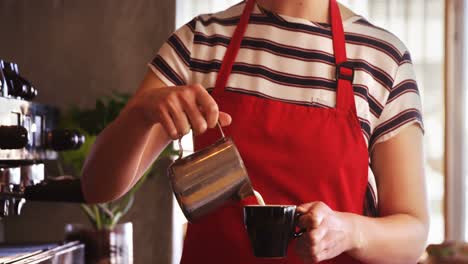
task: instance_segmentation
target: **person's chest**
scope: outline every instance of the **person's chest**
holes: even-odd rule
[[[232,73],[227,83],[226,91],[231,92],[242,93],[248,96],[257,96],[280,101],[286,103],[304,105],[310,107],[335,108],[336,104],[336,82],[334,79],[335,67],[314,62],[305,63],[301,62],[285,62],[275,61],[270,59],[269,62],[263,63],[242,62],[237,62],[233,67]],[[356,72],[356,80],[353,86],[357,113],[361,123],[361,127],[366,140],[369,140],[373,128],[378,119],[378,115],[383,109],[383,103],[378,102],[376,98],[371,95],[368,87],[373,84],[364,82],[370,79],[361,77]],[[194,83],[200,83],[210,91],[214,88],[216,81],[217,71],[210,72],[194,72]]]
[[[270,25],[255,24],[248,28],[227,83],[227,91],[243,93],[249,96],[259,96],[288,103],[306,105],[310,107],[319,107],[332,108],[336,106],[336,70],[331,37],[318,29],[317,33],[311,32],[304,33],[287,30]],[[384,61],[388,58],[372,47],[347,43],[346,47],[349,59],[355,67],[355,73],[353,83],[357,113],[360,120],[364,137],[368,141],[377,123],[386,101],[393,81],[391,76],[395,70],[395,63],[391,61]],[[200,32],[195,32],[194,43],[192,49],[191,68],[191,78],[194,83],[200,83],[209,90],[215,86],[216,78],[230,40],[231,28],[222,31],[218,28],[207,26]]]

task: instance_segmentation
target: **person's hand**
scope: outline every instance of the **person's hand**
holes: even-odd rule
[[[313,202],[301,205],[297,209],[297,211],[304,214],[299,219],[299,228],[308,230],[298,239],[296,246],[296,252],[302,259],[306,263],[316,263],[336,257],[342,253],[352,249],[354,247],[352,231],[352,225],[345,215],[334,211],[328,207],[324,202]]]
[[[205,88],[198,84],[184,86],[166,87],[151,89],[147,89],[136,94],[132,102],[133,106],[140,111],[149,122],[154,124],[161,123],[168,135],[174,140],[179,138],[188,133],[191,128],[196,135],[203,133],[209,128],[215,127],[218,121],[223,126],[228,126],[231,122],[231,118],[227,113],[219,112],[218,107],[215,101],[206,90]]]

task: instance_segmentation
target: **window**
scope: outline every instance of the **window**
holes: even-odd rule
[[[446,1],[446,68],[445,72],[446,78],[446,147],[446,192],[445,199],[446,239],[452,241],[464,241],[468,240],[466,216],[467,209],[466,192],[467,172],[466,168],[467,150],[467,133],[468,115],[466,105],[468,99],[466,90],[467,80],[466,75],[468,58],[467,57],[466,48],[467,38],[466,1],[460,0],[455,1]]]
[[[341,2],[368,19],[373,23],[389,30],[398,36],[408,47],[411,53],[417,76],[418,83],[423,100],[425,126],[426,168],[431,217],[431,228],[429,238],[429,243],[440,243],[444,237],[444,219],[443,208],[444,186],[444,153],[445,149],[444,140],[444,91],[443,74],[444,52],[444,0],[342,0]],[[179,27],[198,14],[215,12],[223,9],[240,1],[238,0],[177,0],[177,26]],[[190,137],[186,135],[185,144],[190,145]]]
[[[465,209],[461,216],[462,220],[462,224],[465,231],[464,241],[468,241],[468,228],[466,220],[468,216],[467,214],[468,210],[468,196],[465,191],[468,190],[468,176],[466,173],[462,176],[464,177],[465,185],[463,191],[459,194],[463,196],[465,205]],[[461,88],[466,91],[467,90],[468,86],[468,53],[465,50],[463,60],[463,68],[464,72],[461,74],[465,76],[464,80],[464,86]],[[463,23],[464,23],[463,27],[464,31],[464,42],[461,47],[465,47],[468,43],[468,21],[467,17],[468,13],[468,10],[465,5],[464,11],[462,16],[464,19]],[[465,107],[465,120],[464,135],[468,135],[468,112]],[[464,153],[465,153],[463,163],[466,159],[466,155],[468,148],[467,144],[465,139]],[[466,92],[465,93],[464,103],[468,102],[468,93]],[[466,6],[466,0],[465,3]]]
[[[178,28],[188,22],[194,17],[200,14],[212,13],[226,9],[226,8],[242,1],[239,0],[176,0],[176,27]]]

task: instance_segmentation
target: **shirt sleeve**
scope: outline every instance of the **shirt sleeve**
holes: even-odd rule
[[[172,34],[159,50],[153,60],[148,65],[150,69],[154,72],[159,79],[169,86],[179,86],[188,84],[191,75],[190,73],[191,53],[193,44],[195,27],[196,25],[196,17],[194,19],[180,28]]]
[[[411,59],[410,54],[406,51],[399,65],[395,75],[393,84],[382,113],[372,134],[370,142],[370,150],[372,151],[374,146],[379,143],[386,141],[395,136],[405,128],[413,124],[418,124],[423,131],[424,129],[422,115],[422,105],[419,91],[415,76],[414,68]]]

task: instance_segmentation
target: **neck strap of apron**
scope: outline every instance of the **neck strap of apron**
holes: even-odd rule
[[[348,111],[350,110],[357,115],[354,97],[354,93],[352,83],[354,79],[354,69],[352,63],[348,62],[346,52],[346,43],[342,20],[338,4],[336,0],[330,0],[330,16],[332,31],[333,44],[336,68],[335,74],[337,85],[336,108]]]
[[[242,40],[248,25],[250,18],[252,12],[255,5],[255,0],[248,0],[244,8],[243,13],[232,37],[226,52],[224,56],[222,64],[219,72],[217,78],[213,95],[215,99],[222,95],[226,87],[227,82],[232,70],[233,65],[236,58],[241,45]]]
[[[352,66],[347,60],[345,44],[345,38],[342,20],[338,5],[336,0],[330,0],[330,15],[332,31],[334,53],[336,65],[337,97],[336,107],[343,110],[352,110],[356,112],[354,100],[354,95],[352,86],[352,82],[354,77],[354,70]],[[214,98],[218,98],[223,94],[233,66],[241,45],[242,40],[248,25],[251,14],[255,6],[255,0],[247,0],[247,1],[238,25],[236,28],[226,52],[218,75],[213,93]]]

